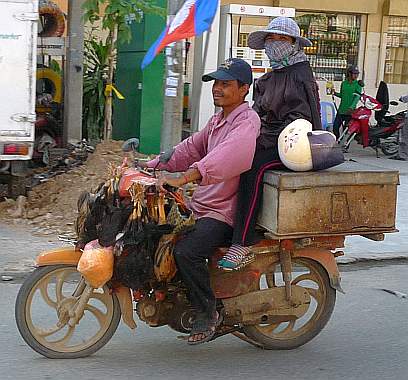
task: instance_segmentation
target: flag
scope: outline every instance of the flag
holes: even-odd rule
[[[198,36],[210,28],[218,8],[219,0],[186,0],[182,7],[175,16],[172,22],[168,24],[160,36],[147,52],[143,60],[141,67],[143,69],[151,63],[155,57],[163,48],[171,43],[194,36]]]

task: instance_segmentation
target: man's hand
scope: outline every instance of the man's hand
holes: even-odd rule
[[[148,161],[139,159],[135,159],[134,163],[135,167],[138,167],[142,169],[148,168]]]
[[[166,184],[170,186],[178,188],[179,187],[183,186],[185,183],[184,179],[182,178],[163,177],[161,178],[160,178],[156,185],[160,191],[166,193],[168,192],[164,187]]]

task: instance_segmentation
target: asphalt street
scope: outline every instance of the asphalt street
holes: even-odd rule
[[[137,332],[132,332],[122,323],[111,341],[100,351],[88,358],[71,360],[51,360],[42,357],[27,346],[18,334],[14,320],[14,301],[20,285],[16,283],[0,283],[0,343],[0,380],[54,379],[64,380],[159,379],[173,380],[192,379],[213,379],[336,380],[340,379],[355,380],[406,380],[408,372],[407,354],[408,350],[408,298],[399,298],[380,289],[384,288],[408,294],[408,263],[403,262],[398,264],[371,267],[367,264],[359,264],[343,267],[343,286],[347,294],[338,294],[337,303],[331,320],[321,334],[301,348],[291,351],[262,351],[232,336],[225,336],[213,342],[192,348],[175,337],[179,334],[165,327],[156,329],[148,327],[139,321]]]
[[[376,159],[374,151],[356,149],[348,157],[362,163],[400,171],[401,184],[398,189],[397,226],[399,233],[389,234],[384,242],[375,242],[359,237],[347,237],[344,257],[339,258],[339,263],[354,263],[340,266],[346,295],[338,294],[337,303],[332,319],[320,335],[308,344],[294,351],[261,351],[232,336],[223,337],[213,342],[197,347],[189,347],[184,342],[177,339],[177,333],[165,327],[153,329],[140,322],[136,333],[131,332],[123,323],[107,346],[90,358],[73,360],[55,360],[45,359],[28,347],[19,335],[14,322],[14,303],[21,281],[32,268],[35,256],[41,251],[63,245],[55,236],[37,237],[18,225],[3,224],[0,219],[0,275],[10,275],[12,282],[0,281],[0,371],[0,380],[13,379],[58,379],[105,380],[114,377],[120,379],[249,379],[347,379],[351,380],[386,379],[406,380],[408,376],[407,354],[408,350],[408,299],[398,297],[381,289],[400,292],[403,296],[408,293],[408,203],[408,163],[381,158]]]

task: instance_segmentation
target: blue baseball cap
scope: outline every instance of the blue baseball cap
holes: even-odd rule
[[[237,58],[232,58],[227,60],[222,64],[220,66],[217,71],[207,74],[202,77],[202,81],[207,82],[214,80],[224,80],[228,81],[233,80],[237,80],[245,84],[251,85],[253,81],[252,69],[250,65],[245,61],[241,59]]]

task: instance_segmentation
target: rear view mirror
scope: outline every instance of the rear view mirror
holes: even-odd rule
[[[397,106],[398,106],[399,103],[396,101],[390,101],[390,105]]]
[[[364,87],[365,85],[364,81],[363,80],[359,80],[358,82],[359,86]]]
[[[122,147],[122,151],[125,152],[137,152],[137,150],[139,146],[139,139],[135,138],[130,138],[123,143]]]

